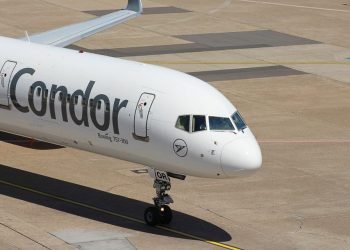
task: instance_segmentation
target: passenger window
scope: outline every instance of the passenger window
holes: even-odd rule
[[[222,130],[220,131],[227,130],[234,130],[233,124],[229,118],[221,117],[214,117],[210,116],[209,118],[209,122],[210,130]]]
[[[195,115],[193,116],[192,125],[192,130],[193,132],[202,131],[207,129],[206,124],[206,117],[202,115]]]
[[[175,127],[182,130],[189,132],[190,122],[190,116],[188,115],[182,115],[184,116],[179,116],[177,120],[176,125]]]

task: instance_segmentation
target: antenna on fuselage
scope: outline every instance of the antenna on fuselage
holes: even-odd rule
[[[29,31],[25,31],[25,35],[27,39],[28,42],[31,42],[30,39],[28,32]]]

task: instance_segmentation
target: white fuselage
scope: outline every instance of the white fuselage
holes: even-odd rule
[[[227,178],[246,171],[255,170],[261,166],[261,154],[260,149],[253,135],[249,129],[230,131],[213,131],[208,128],[197,132],[185,131],[174,127],[180,115],[205,115],[207,120],[209,116],[229,117],[237,110],[222,94],[205,82],[185,74],[164,68],[97,55],[43,45],[34,44],[13,39],[0,37],[0,59],[1,73],[0,96],[0,130],[9,132],[57,144],[97,153],[145,165],[154,168],[178,174],[217,178]]]

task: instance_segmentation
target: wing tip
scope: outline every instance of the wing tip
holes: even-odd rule
[[[143,8],[142,3],[142,1],[140,0],[128,0],[128,4],[126,8],[128,10],[134,11],[138,13],[142,13]]]

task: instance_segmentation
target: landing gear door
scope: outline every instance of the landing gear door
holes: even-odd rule
[[[0,73],[0,107],[5,108],[9,108],[9,87],[12,74],[15,68],[17,63],[13,61],[6,61],[2,67]]]
[[[143,93],[140,97],[138,102],[136,108],[134,116],[134,132],[133,134],[135,139],[141,140],[144,141],[149,141],[148,130],[148,121],[150,112],[153,102],[155,98],[155,95],[150,93]]]

